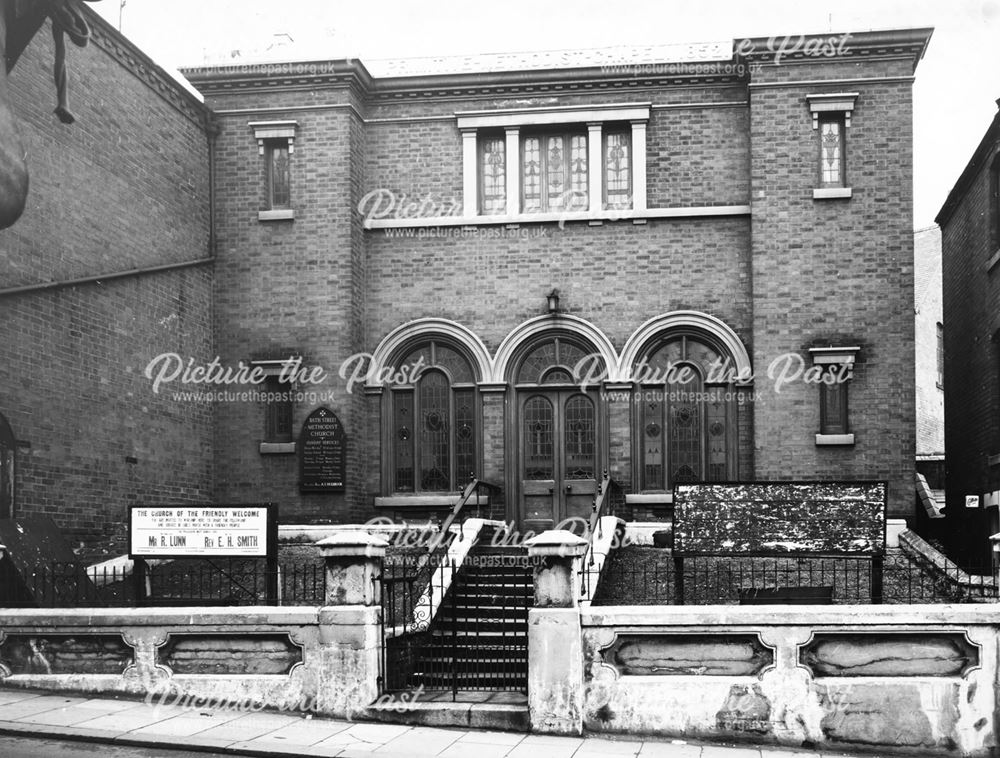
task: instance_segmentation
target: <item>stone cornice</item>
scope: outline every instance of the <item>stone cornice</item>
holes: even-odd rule
[[[101,16],[84,4],[78,7],[86,18],[91,30],[91,42],[111,56],[116,62],[135,76],[154,92],[183,115],[200,127],[206,129],[211,126],[211,111],[192,93],[141,50],[112,26]]]
[[[925,52],[933,31],[932,27],[851,33],[833,33],[813,35],[792,35],[767,38],[751,38],[735,41],[734,49],[742,60],[762,65],[786,65],[790,63],[849,62],[858,59],[911,59],[913,71]]]
[[[824,61],[847,63],[862,59],[911,59],[914,68],[926,49],[932,29],[910,29],[893,31],[734,40],[732,56],[723,59],[668,62],[660,64],[615,65],[452,73],[425,73],[409,76],[373,77],[359,60],[349,59],[303,62],[246,64],[185,69],[183,73],[202,93],[287,92],[342,87],[352,88],[364,102],[374,105],[413,101],[471,99],[606,92],[625,92],[651,88],[746,85],[753,80],[753,69],[746,63],[768,67],[794,63]]]

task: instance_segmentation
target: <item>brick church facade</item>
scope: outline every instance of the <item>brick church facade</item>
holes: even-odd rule
[[[125,149],[93,142],[86,131],[114,128],[95,103],[92,124],[68,136],[46,134],[46,114],[27,111],[25,132],[42,141],[32,203],[56,202],[75,234],[62,252],[45,241],[41,208],[0,237],[14,264],[0,300],[9,334],[0,386],[0,409],[12,431],[17,513],[48,512],[90,537],[120,517],[122,505],[139,501],[277,502],[284,521],[363,521],[379,513],[419,513],[448,506],[472,474],[503,487],[506,518],[536,529],[588,512],[596,483],[606,472],[623,487],[637,518],[669,515],[672,485],[682,481],[887,480],[890,518],[912,515],[915,446],[911,87],[928,29],[810,38],[776,52],[773,39],[744,40],[715,58],[674,65],[593,66],[574,58],[447,73],[402,67],[374,76],[358,60],[189,70],[184,74],[206,99],[203,107],[176,86],[173,104],[104,48],[87,53],[146,93],[162,114],[124,104],[112,110],[129,119]],[[303,487],[297,444],[305,420],[324,407],[343,427],[344,480],[324,492]],[[154,390],[152,378],[172,354],[195,365],[244,366],[262,380],[252,401],[179,399],[174,390],[220,389],[167,378]],[[87,192],[66,193],[59,170],[71,166],[70,179],[129,187],[132,195],[93,209]],[[119,280],[38,291],[10,291],[58,276],[65,280],[143,266],[157,269]],[[113,152],[107,165],[74,165],[71,158]],[[132,488],[101,499],[102,481]],[[88,77],[96,104],[109,83]],[[286,383],[288,362],[309,371]],[[40,157],[56,151],[66,159],[51,167]]]

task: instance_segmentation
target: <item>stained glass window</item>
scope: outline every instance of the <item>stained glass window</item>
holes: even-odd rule
[[[574,381],[574,370],[590,353],[579,346],[562,338],[555,338],[535,346],[523,360],[517,374],[517,383],[567,383]],[[558,372],[552,369],[559,367]]]
[[[821,175],[821,186],[844,186],[843,121],[841,117],[828,117],[820,120],[821,157],[820,161]]]
[[[420,466],[419,478],[422,491],[442,491],[450,489],[451,480],[450,469],[449,391],[447,378],[440,371],[432,371],[425,374],[419,383],[420,414],[420,440],[418,445]]]
[[[593,401],[585,395],[575,395],[567,401],[565,409],[564,434],[566,479],[595,479],[595,410]]]
[[[534,396],[526,401],[524,411],[524,479],[537,481],[554,479],[554,450],[553,446],[554,428],[554,415],[552,403],[546,397]]]
[[[455,347],[433,340],[416,346],[395,363],[396,368],[423,365],[413,384],[391,388],[392,433],[388,442],[392,464],[392,489],[396,492],[434,492],[460,490],[478,470],[478,440],[476,375],[470,361]],[[407,369],[407,379],[412,378],[412,371]]]
[[[415,488],[413,468],[413,414],[414,400],[412,391],[398,391],[393,393],[393,427],[395,456],[394,465],[395,480],[394,485],[394,490],[400,492],[412,492]]]
[[[481,184],[480,190],[481,204],[481,213],[485,215],[497,215],[506,213],[506,173],[505,142],[502,137],[481,139],[481,168],[480,172]]]
[[[687,381],[667,384],[667,424],[668,432],[667,443],[668,447],[667,456],[669,462],[671,483],[700,481],[702,477],[702,421],[698,398],[701,393],[701,378],[696,374]]]
[[[642,395],[637,417],[643,464],[640,470],[641,488],[645,490],[669,490],[675,483],[695,481],[726,481],[733,478],[735,429],[734,396],[732,384],[706,384],[712,375],[724,376],[722,355],[717,348],[697,336],[681,334],[655,345],[651,354],[635,366],[637,380],[645,382],[638,390]]]
[[[604,157],[605,181],[605,202],[607,208],[616,209],[624,209],[631,208],[631,165],[630,142],[628,133],[624,131],[610,131],[605,136],[605,153]]]
[[[536,137],[528,137],[523,141],[522,173],[523,212],[536,212],[542,210],[541,174],[542,170],[541,147],[541,140]]]
[[[290,171],[288,142],[283,140],[273,140],[268,143],[266,152],[267,162],[267,182],[269,194],[269,206],[273,209],[281,209],[290,208]]]
[[[581,132],[569,134],[550,134],[542,136],[527,136],[522,139],[522,152],[521,161],[522,211],[526,213],[535,212],[551,212],[563,210],[585,210],[588,206],[588,151],[586,134]]]

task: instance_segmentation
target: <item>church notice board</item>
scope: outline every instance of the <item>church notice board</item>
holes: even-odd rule
[[[320,407],[311,413],[302,425],[297,445],[300,474],[300,492],[327,492],[343,490],[345,485],[347,442],[346,435],[338,417],[330,408]]]
[[[131,506],[129,510],[129,558],[206,558],[229,557],[276,557],[277,543],[277,507],[272,504],[246,505],[164,506]]]
[[[674,555],[771,555],[790,554],[857,555],[880,556],[885,553],[886,504],[887,483],[872,482],[780,482],[689,484],[677,485],[674,490]]]

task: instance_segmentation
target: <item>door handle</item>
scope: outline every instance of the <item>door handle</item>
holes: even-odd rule
[[[555,487],[549,487],[548,490],[549,494],[552,495],[554,494]]]
[[[572,485],[566,483],[565,488],[565,492],[568,494],[572,494]]]

